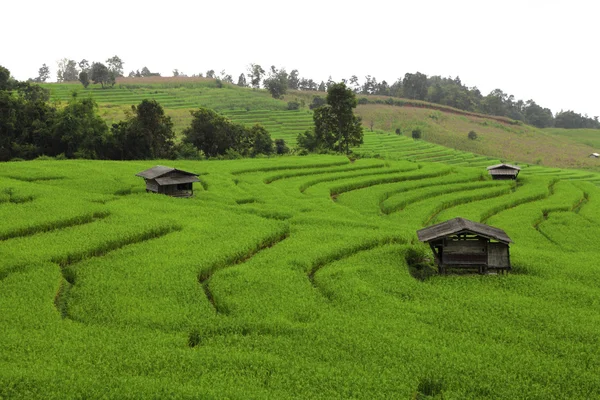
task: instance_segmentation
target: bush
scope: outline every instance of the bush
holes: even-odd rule
[[[415,139],[421,139],[422,135],[422,132],[420,128],[415,128],[417,129],[413,129],[412,134],[412,138]]]
[[[309,107],[311,110],[322,106],[326,104],[326,100],[323,98],[319,96],[314,96],[314,97],[311,104],[310,103]]]
[[[287,145],[286,144],[284,139],[276,139],[274,142],[275,146],[275,150],[276,154],[281,155],[289,153],[290,151]]]
[[[423,281],[436,274],[437,271],[432,260],[431,256],[426,249],[419,247],[410,247],[405,254],[405,259],[410,273],[414,278]]]
[[[177,144],[174,148],[174,154],[176,159],[198,160],[202,159],[199,151],[195,146],[190,143],[182,143]]]
[[[477,135],[475,131],[471,130],[468,134],[468,139],[472,140],[476,140],[477,139]]]
[[[287,109],[290,110],[299,110],[300,106],[300,103],[296,101],[291,101],[287,103]]]
[[[365,97],[363,97],[358,99],[358,104],[365,105],[363,104],[368,104],[368,99]]]
[[[395,133],[395,134],[399,135],[403,134],[402,133],[400,128],[396,128]]]

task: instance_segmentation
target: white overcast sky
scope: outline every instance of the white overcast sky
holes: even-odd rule
[[[104,0],[100,2],[63,0],[48,1],[8,0],[1,6],[0,31],[0,64],[8,68],[16,79],[23,80],[37,76],[39,67],[44,63],[49,66],[54,80],[58,60],[64,58],[104,62],[116,54],[123,60],[125,73],[147,66],[151,71],[170,77],[175,68],[189,75],[214,69],[217,73],[224,69],[236,79],[252,63],[260,64],[266,70],[272,65],[299,70],[300,76],[320,81],[332,77],[335,82],[356,74],[362,82],[367,74],[391,84],[406,73],[422,72],[428,75],[459,76],[465,85],[478,87],[484,95],[497,87],[523,101],[531,99],[555,112],[570,109],[591,116],[599,115],[600,71],[600,0],[503,1],[467,0],[356,1],[334,2],[325,0],[277,1],[264,0],[160,1]]]

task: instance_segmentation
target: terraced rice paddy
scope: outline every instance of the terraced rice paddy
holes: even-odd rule
[[[86,89],[77,84],[51,84],[43,85],[51,91],[51,97],[53,101],[67,102],[75,91],[78,96],[91,96],[99,105],[100,113],[108,123],[115,123],[125,118],[125,113],[144,99],[154,99],[159,102],[173,121],[176,132],[180,132],[190,124],[192,118],[189,111],[202,107],[214,109],[236,122],[251,126],[258,123],[268,129],[274,139],[281,138],[294,146],[297,135],[313,125],[312,112],[307,110],[299,111],[288,111],[286,103],[272,98],[266,90],[259,91],[226,84],[219,88],[213,80],[201,80],[184,83],[161,84],[145,83],[143,79],[138,83],[117,84],[114,88],[104,89],[90,87]]]
[[[317,156],[228,161],[182,162],[37,161],[5,163],[0,170],[0,333],[0,398],[390,398],[499,399],[532,398],[596,398],[600,396],[600,315],[597,240],[600,235],[600,179],[598,174],[524,166],[517,182],[491,181],[479,163],[448,163],[405,160],[361,159],[351,162],[345,157]],[[405,260],[408,249],[425,248],[416,239],[416,229],[457,216],[485,222],[504,229],[515,242],[511,247],[512,273],[505,275],[451,275],[417,279]],[[185,199],[146,194],[142,180],[133,175],[158,163],[200,173],[193,198]],[[425,145],[422,155],[437,151]]]

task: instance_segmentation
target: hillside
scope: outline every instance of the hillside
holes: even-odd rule
[[[20,399],[105,398],[372,398],[514,399],[519,398],[600,398],[600,342],[598,304],[597,239],[600,235],[600,176],[596,174],[535,166],[522,168],[518,183],[489,180],[483,162],[476,168],[437,162],[360,159],[353,162],[342,156],[310,156],[226,161],[151,161],[123,162],[83,160],[8,162],[0,170],[0,265],[0,398]],[[429,248],[416,240],[416,229],[459,216],[503,228],[511,238],[512,273],[505,275],[429,275],[429,271],[406,264],[410,249],[429,253]],[[192,199],[179,199],[145,193],[143,181],[133,175],[156,164],[170,165],[201,174]],[[413,143],[412,139],[392,136],[399,143]]]
[[[357,150],[364,153],[386,155],[399,154],[406,145],[405,141],[388,137],[383,139],[380,134],[393,134],[399,128],[403,136],[410,137],[413,129],[419,127],[423,133],[423,140],[463,152],[491,159],[522,163],[600,171],[600,161],[587,157],[590,153],[599,151],[598,145],[600,134],[594,130],[572,130],[549,129],[543,130],[514,122],[502,117],[488,117],[423,102],[395,100],[410,105],[401,107],[382,104],[386,100],[380,96],[367,96],[369,104],[359,105],[356,112],[362,117],[365,130],[365,146]],[[271,98],[266,90],[256,90],[224,84],[219,88],[215,80],[199,78],[121,78],[113,89],[88,88],[84,90],[80,84],[49,84],[43,85],[51,90],[53,100],[67,101],[74,90],[81,96],[91,95],[99,104],[101,115],[110,123],[120,121],[132,105],[139,104],[144,98],[153,98],[159,101],[173,121],[178,134],[189,125],[191,118],[189,111],[201,106],[215,109],[235,121],[249,125],[259,123],[267,127],[273,138],[282,138],[293,147],[297,134],[312,126],[312,112],[307,108],[315,95],[325,96],[320,92],[303,92],[293,91],[287,94],[283,101]],[[304,106],[299,110],[287,111],[287,101],[297,101]],[[466,135],[473,130],[478,136],[476,140],[469,140]],[[447,150],[445,155],[451,155],[453,150]]]

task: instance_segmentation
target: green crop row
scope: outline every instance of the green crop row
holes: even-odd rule
[[[347,157],[326,155],[217,161],[165,160],[125,162],[72,160],[5,163],[0,170],[0,354],[0,398],[386,398],[595,398],[600,396],[599,278],[595,251],[600,219],[600,191],[589,174],[524,166],[517,181],[491,181],[483,160],[470,154],[455,154],[483,165],[477,168],[447,165],[444,159],[429,163],[361,158],[350,163]],[[510,247],[513,271],[506,275],[451,274],[418,275],[406,260],[416,252],[430,258],[429,248],[415,239],[418,228],[460,216],[503,228],[513,241]],[[172,198],[145,192],[144,180],[134,175],[159,163],[201,174],[192,198]],[[401,151],[416,153],[409,145]]]

